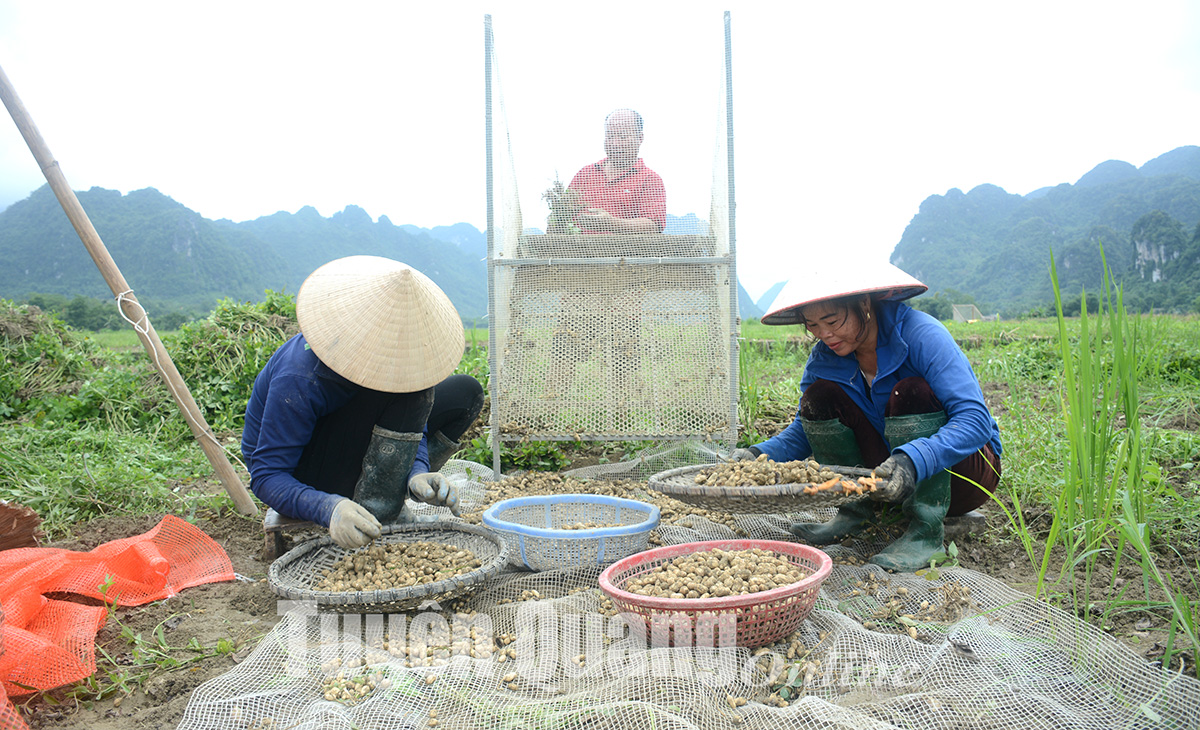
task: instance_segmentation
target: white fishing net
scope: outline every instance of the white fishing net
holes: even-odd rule
[[[223,729],[576,728],[1097,728],[1195,728],[1200,726],[1200,681],[1150,665],[1091,625],[984,575],[965,569],[946,569],[936,575],[890,574],[861,560],[871,551],[837,546],[834,569],[824,583],[812,615],[787,639],[760,649],[646,646],[644,631],[616,614],[597,584],[602,566],[533,572],[511,570],[459,605],[427,607],[407,614],[324,614],[307,605],[280,603],[283,618],[244,662],[194,691],[179,730]],[[662,545],[744,535],[789,541],[788,522],[829,515],[687,515],[667,509],[655,536]],[[469,499],[466,511],[480,510],[493,473],[484,466],[452,461],[445,471]],[[605,466],[608,473],[585,482],[568,472],[570,489],[591,483],[607,493],[617,485],[631,497],[647,497],[635,475],[643,463]]]

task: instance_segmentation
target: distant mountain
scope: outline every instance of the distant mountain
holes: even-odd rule
[[[739,282],[738,287],[739,317],[744,320],[749,319],[760,318],[763,312],[754,301]]]
[[[127,282],[141,301],[171,302],[172,306],[197,311],[210,309],[218,296],[261,299],[264,281],[281,288],[286,282],[287,261],[258,238],[238,232],[228,235],[221,222],[212,222],[152,189],[136,191],[124,196],[116,191],[95,188],[76,194]],[[19,299],[32,292],[110,298],[112,294],[47,184],[0,213],[0,296]]]
[[[957,189],[928,197],[903,233],[889,260],[930,286],[929,297],[948,290],[973,298],[985,314],[1021,315],[1054,300],[1048,270],[1052,250],[1065,296],[1077,299],[1081,288],[1099,293],[1102,273],[1099,249],[1101,243],[1111,271],[1125,291],[1125,302],[1135,310],[1192,311],[1200,306],[1200,147],[1188,146],[1173,150],[1138,167],[1114,159],[1098,164],[1075,183],[1041,188],[1025,196],[1010,194],[993,185],[981,185],[964,194]]]
[[[1140,168],[1142,176],[1147,177],[1163,175],[1180,175],[1195,179],[1200,170],[1200,146],[1185,146],[1174,150],[1149,161]]]
[[[434,239],[455,244],[465,253],[483,260],[487,258],[487,238],[485,233],[466,223],[457,223],[449,226],[436,226],[431,229],[421,228],[408,224],[398,226],[403,230],[414,235],[424,234]]]
[[[756,305],[764,314],[768,312],[775,299],[786,283],[787,280],[776,283],[771,287],[757,300]]]
[[[1098,165],[1078,180],[1075,185],[1076,188],[1083,188],[1096,187],[1138,178],[1142,175],[1137,168],[1129,163],[1116,160],[1109,160]]]
[[[475,254],[424,233],[412,234],[393,225],[385,216],[374,222],[363,209],[352,205],[326,219],[309,206],[293,214],[282,212],[241,223],[225,220],[211,221],[151,188],[127,194],[96,188],[76,194],[120,270],[141,301],[202,314],[221,297],[258,301],[267,288],[295,293],[308,274],[327,261],[353,254],[373,254],[400,260],[422,271],[439,285],[466,319],[486,314],[486,269]],[[111,293],[47,185],[0,213],[0,296],[19,299],[33,293],[110,298]]]
[[[289,259],[289,290],[296,291],[308,274],[325,262],[348,255],[367,254],[392,258],[411,265],[428,276],[444,290],[464,318],[482,317],[486,311],[486,290],[478,284],[486,279],[486,270],[483,263],[454,244],[425,233],[412,233],[394,225],[384,216],[376,222],[361,208],[351,205],[327,219],[321,217],[311,208],[304,208],[295,214],[280,213],[239,224],[224,222],[227,226],[247,231],[263,241],[273,250]]]

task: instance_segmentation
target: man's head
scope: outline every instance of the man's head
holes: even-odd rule
[[[643,123],[641,116],[635,111],[630,109],[619,109],[610,113],[605,121],[605,133],[604,146],[607,157],[615,161],[630,164],[636,161],[639,149],[643,139],[642,131]]]

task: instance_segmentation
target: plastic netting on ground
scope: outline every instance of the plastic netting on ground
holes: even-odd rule
[[[489,354],[492,436],[500,440],[538,439],[623,440],[710,437],[731,442],[736,432],[736,370],[737,293],[730,203],[729,92],[723,82],[721,45],[696,45],[696,58],[675,60],[711,80],[712,98],[680,119],[669,106],[608,110],[591,120],[575,120],[567,109],[551,106],[528,123],[534,128],[510,128],[495,49],[488,43]],[[575,142],[557,150],[554,160],[542,155],[538,144],[522,148],[513,141],[554,131],[560,136],[569,123]],[[655,135],[659,145],[687,145],[688,155],[640,157],[643,140]],[[573,58],[582,75],[612,73],[612,59]],[[564,179],[556,178],[560,163],[579,171]]]
[[[56,594],[72,594],[124,605],[139,605],[174,595],[184,588],[209,582],[234,580],[233,568],[225,551],[200,529],[168,514],[156,527],[142,535],[110,541],[86,553],[52,548],[24,548],[0,552],[0,601],[4,605],[3,641],[4,651],[0,658],[0,680],[9,697],[56,687],[85,678],[95,671],[94,638],[106,618],[107,608],[47,597]]]
[[[185,730],[271,726],[304,729],[479,728],[1096,728],[1194,728],[1200,725],[1200,682],[1149,664],[1091,625],[977,572],[949,568],[936,577],[886,573],[876,566],[849,564],[871,553],[840,546],[829,551],[838,563],[824,583],[813,612],[789,638],[754,652],[739,648],[653,647],[614,610],[597,586],[601,567],[538,572],[509,571],[464,603],[393,615],[330,615],[302,605],[293,607],[245,662],[195,690],[179,728]],[[729,526],[697,518],[689,526],[663,525],[655,533],[663,545],[732,536]],[[737,530],[762,538],[792,540],[786,523],[816,515],[737,515]],[[489,470],[453,461],[446,471],[478,499]],[[608,479],[620,477],[620,465],[606,465]]]

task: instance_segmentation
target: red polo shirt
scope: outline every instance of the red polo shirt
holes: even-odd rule
[[[621,219],[649,218],[655,222],[661,232],[666,224],[665,199],[665,189],[660,177],[644,165],[640,157],[632,168],[614,180],[606,181],[603,170],[605,160],[586,166],[575,175],[568,187],[579,191],[582,205],[586,208],[600,208]],[[582,229],[586,233],[597,233],[601,231]]]

